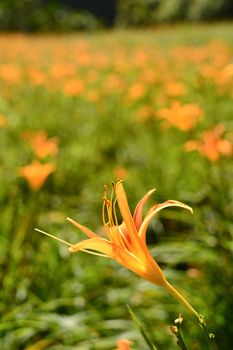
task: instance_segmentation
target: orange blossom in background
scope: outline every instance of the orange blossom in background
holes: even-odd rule
[[[188,141],[185,145],[185,150],[189,152],[192,151],[197,151],[204,156],[213,162],[215,162],[219,160],[221,156],[225,156],[230,157],[233,153],[233,143],[229,140],[223,138],[222,136],[224,132],[224,127],[221,123],[215,126],[215,127],[204,132],[200,140],[192,140]]]
[[[20,168],[19,171],[19,175],[23,177],[27,180],[29,187],[34,191],[36,191],[40,189],[43,185],[47,178],[51,173],[55,171],[55,164],[51,163],[47,163],[43,164],[38,161],[39,160],[35,160],[30,164]]]

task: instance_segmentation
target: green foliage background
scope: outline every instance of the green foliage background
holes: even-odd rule
[[[219,0],[215,1],[207,0],[150,0],[132,0],[122,1],[120,0],[118,6],[117,23],[124,25],[133,27],[142,26],[152,26],[164,22],[193,21],[209,20],[224,17],[230,16],[230,11],[231,6],[227,0]]]
[[[21,1],[15,0],[0,0],[0,31],[17,31],[34,32],[39,31],[43,32],[54,31],[63,31],[85,30],[90,31],[98,29],[102,27],[101,21],[93,14],[84,10],[72,10],[61,4],[57,1],[51,0],[47,1],[39,0],[25,0]]]
[[[131,27],[142,27],[155,26],[160,23],[166,22],[170,23],[180,21],[201,21],[232,18],[233,12],[233,8],[230,0],[125,0],[118,0],[114,3],[112,0],[112,12],[110,15],[104,14],[104,3],[100,1],[93,5],[93,10],[90,12],[86,6],[77,1],[76,5],[72,7],[61,1],[53,0],[46,1],[42,0],[0,0],[0,30],[9,31],[14,31],[19,30],[28,32],[43,31],[68,31],[85,30],[90,31],[103,28],[109,22],[110,26]],[[103,11],[102,17],[98,14]],[[112,19],[107,18],[109,15]]]

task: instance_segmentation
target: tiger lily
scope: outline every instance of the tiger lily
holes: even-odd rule
[[[190,207],[178,201],[173,200],[169,200],[163,203],[154,205],[147,213],[143,220],[143,210],[144,206],[155,189],[148,191],[137,205],[133,215],[131,214],[126,195],[123,186],[122,181],[118,181],[115,186],[113,184],[112,193],[110,199],[107,198],[107,189],[105,189],[102,212],[104,228],[106,233],[106,238],[101,237],[91,230],[70,218],[66,218],[72,224],[86,234],[89,238],[76,244],[71,244],[40,230],[37,230],[52,237],[68,245],[71,253],[82,251],[114,259],[119,263],[136,274],[153,283],[161,286],[165,288],[189,310],[195,317],[199,319],[199,315],[175,288],[167,281],[163,272],[150,253],[146,243],[146,232],[149,224],[159,211],[168,207],[180,207],[192,211]],[[123,221],[119,226],[116,213],[116,204],[117,202]],[[114,190],[117,197],[114,200]]]
[[[162,271],[156,262],[151,256],[146,243],[146,234],[147,228],[150,222],[161,209],[171,206],[177,206],[192,210],[191,208],[177,201],[168,201],[164,203],[153,206],[146,215],[143,221],[142,216],[143,207],[155,189],[150,190],[139,202],[132,217],[127,199],[123,186],[122,181],[118,181],[115,187],[116,199],[113,200],[114,187],[110,200],[107,197],[107,190],[105,189],[102,212],[104,227],[107,238],[101,237],[92,231],[72,219],[67,218],[67,220],[86,234],[89,238],[69,247],[69,252],[76,252],[82,250],[89,251],[97,251],[106,257],[109,257],[115,260],[120,264],[147,280],[158,285],[163,285],[165,278]],[[116,214],[116,200],[119,207],[123,221],[119,226]]]

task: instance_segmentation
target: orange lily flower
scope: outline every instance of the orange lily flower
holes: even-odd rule
[[[41,131],[36,134],[34,139],[32,140],[31,141],[31,145],[36,155],[40,158],[44,158],[50,155],[56,155],[58,150],[58,140],[55,138],[47,138],[47,134],[45,132]]]
[[[186,91],[185,85],[179,82],[173,81],[168,81],[165,85],[165,91],[167,95],[168,96],[173,97],[177,97],[185,95]]]
[[[0,127],[2,127],[6,125],[7,124],[7,120],[6,116],[0,113]]]
[[[27,140],[28,140],[35,154],[38,158],[45,158],[48,156],[53,156],[57,154],[58,148],[58,142],[57,138],[48,138],[47,134],[45,131],[41,130],[42,131],[28,132],[25,133],[21,136]]]
[[[83,94],[84,90],[84,85],[83,81],[78,79],[73,79],[74,78],[70,79],[67,79],[69,80],[65,81],[63,89],[64,94],[70,96],[80,96]]]
[[[126,179],[128,177],[129,173],[125,168],[121,166],[117,166],[114,170],[115,177],[117,178]]]
[[[190,210],[192,209],[180,202],[171,200],[164,203],[155,205],[147,214],[142,221],[142,211],[146,202],[154,190],[149,191],[141,200],[138,204],[132,217],[130,211],[126,195],[121,180],[116,185],[116,201],[113,201],[113,192],[110,201],[106,196],[106,190],[103,199],[103,218],[104,226],[107,238],[100,237],[95,233],[72,219],[68,218],[68,221],[85,233],[89,238],[69,247],[70,252],[76,252],[80,250],[91,251],[97,251],[107,257],[112,258],[122,265],[144,278],[156,284],[163,285],[165,278],[162,271],[151,255],[146,244],[146,231],[150,222],[161,209],[172,206],[179,206]],[[115,205],[117,201],[123,219],[123,223],[119,226],[116,216]]]
[[[165,125],[168,126],[173,126],[185,132],[190,130],[194,128],[199,120],[203,118],[203,112],[201,108],[196,104],[192,103],[183,105],[182,106],[180,102],[177,101],[173,102],[170,108],[164,108],[158,111],[157,113],[158,117],[165,120],[167,124]]]
[[[133,342],[126,339],[121,339],[117,342],[117,346],[116,350],[131,350],[131,346],[130,346],[132,343]]]
[[[233,153],[233,145],[231,141],[223,138],[222,136],[224,132],[224,125],[218,124],[212,129],[210,129],[204,132],[201,140],[191,140],[186,143],[184,147],[187,152],[193,151],[197,151],[213,162],[217,162],[220,158],[222,156],[230,157]]]
[[[30,164],[19,169],[19,175],[23,177],[27,180],[28,183],[30,188],[35,191],[39,190],[43,185],[47,178],[55,169],[55,165],[51,163],[49,163],[43,164],[36,160]]]
[[[180,202],[173,200],[169,200],[163,203],[154,205],[148,212],[143,219],[142,215],[144,206],[151,195],[154,191],[154,189],[147,192],[139,202],[134,212],[133,217],[130,211],[126,195],[123,186],[122,181],[118,181],[115,187],[113,184],[113,190],[110,199],[107,198],[107,193],[106,188],[103,199],[103,206],[102,213],[104,226],[107,238],[103,238],[88,228],[68,217],[67,220],[86,234],[90,238],[75,244],[71,244],[47,233],[39,230],[38,231],[69,245],[69,251],[74,252],[83,251],[91,254],[98,255],[113,259],[131,271],[149,281],[165,288],[175,297],[184,304],[187,309],[199,320],[199,315],[171,284],[167,281],[162,271],[159,266],[153,258],[150,253],[146,243],[146,232],[149,224],[159,211],[168,207],[179,207],[184,208],[192,212],[190,207]],[[116,201],[123,219],[123,223],[119,225],[116,214]],[[113,200],[114,190],[117,197]]]

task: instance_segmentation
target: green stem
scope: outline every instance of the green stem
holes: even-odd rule
[[[181,294],[167,281],[166,282],[164,285],[164,288],[166,288],[168,292],[176,298],[179,302],[183,304],[190,313],[194,316],[198,323],[205,333],[209,341],[210,346],[212,349],[213,345],[214,334],[213,334],[208,331],[204,317],[195,310]]]
[[[150,337],[147,333],[144,328],[140,322],[137,318],[133,311],[129,305],[127,305],[128,310],[133,321],[139,331],[144,339],[146,343],[151,350],[158,350],[156,346],[154,344]]]
[[[166,280],[166,284],[164,286],[168,291],[171,295],[172,295],[188,309],[188,310],[197,320],[199,322],[200,315],[197,312],[188,302],[171,284],[167,281]]]
[[[171,326],[170,328],[173,334],[176,336],[177,340],[177,344],[180,348],[182,350],[188,350],[188,349],[185,344],[183,338],[179,327],[175,326]]]

